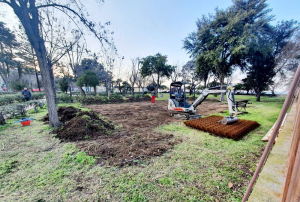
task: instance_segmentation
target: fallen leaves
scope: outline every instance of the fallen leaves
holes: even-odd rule
[[[234,183],[230,182],[229,181],[228,186],[230,189],[233,188],[233,184]]]

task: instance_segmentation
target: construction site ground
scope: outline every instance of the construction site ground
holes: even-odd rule
[[[170,116],[167,109],[168,101],[166,100],[159,100],[154,103],[146,102],[124,103],[113,104],[105,105],[92,105],[86,106],[93,111],[98,112],[102,115],[108,118],[118,124],[121,124],[124,129],[132,130],[147,131],[151,130],[159,126],[171,123],[172,122],[182,122],[182,120]],[[228,104],[219,102],[216,100],[210,99],[210,100],[203,102],[200,107],[197,108],[197,113],[202,115],[207,116],[211,114],[221,113],[228,109]]]
[[[256,129],[238,141],[219,137],[185,126],[182,120],[169,117],[167,110],[167,101],[158,101],[154,104],[148,102],[82,106],[78,103],[70,104],[64,104],[60,106],[73,106],[84,111],[91,109],[115,123],[117,132],[125,131],[137,133],[146,140],[154,134],[157,140],[167,135],[172,135],[172,140],[182,140],[173,145],[162,154],[144,159],[136,159],[134,164],[127,164],[123,166],[112,164],[102,164],[101,157],[86,155],[88,154],[82,146],[83,142],[87,144],[93,144],[98,141],[92,139],[75,142],[63,141],[53,136],[53,129],[39,120],[46,115],[47,110],[43,109],[37,114],[28,115],[36,120],[29,126],[23,127],[12,122],[16,120],[8,120],[8,125],[0,129],[0,201],[132,201],[240,201],[252,176],[266,143],[261,140],[276,120],[283,103],[283,98],[271,98],[263,97],[261,102],[255,102],[255,96],[235,96],[241,100],[250,99],[253,104],[248,109],[249,113],[238,115],[242,119],[257,121],[261,126]],[[219,113],[227,109],[227,102],[221,103],[211,96],[208,100],[198,107],[198,113],[204,115],[214,114],[225,116],[229,113]],[[132,138],[125,148],[131,149],[137,139]],[[99,145],[108,143],[103,140]],[[100,149],[94,147],[94,152]]]

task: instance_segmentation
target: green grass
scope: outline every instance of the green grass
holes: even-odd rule
[[[58,107],[64,107],[73,106],[73,107],[81,109],[83,111],[92,111],[90,109],[86,108],[83,107],[81,103],[77,102],[75,103],[64,103],[58,104]]]
[[[36,201],[40,200],[55,201],[140,201],[240,201],[245,191],[248,182],[259,160],[262,150],[266,144],[260,140],[275,122],[283,103],[283,98],[271,98],[263,97],[261,102],[254,101],[256,97],[242,96],[236,96],[236,100],[251,99],[253,104],[248,107],[249,114],[241,114],[238,118],[258,121],[262,125],[239,141],[221,138],[187,127],[182,123],[172,123],[155,129],[166,133],[170,133],[184,140],[181,144],[175,145],[174,149],[161,156],[145,161],[137,166],[120,168],[116,167],[100,167],[95,164],[96,158],[88,156],[70,143],[61,143],[49,133],[51,129],[38,120],[48,112],[44,108],[37,114],[32,114],[37,120],[27,127],[22,127],[18,124],[12,124],[0,132],[0,185],[0,194],[4,195],[4,201]],[[233,183],[233,190],[228,187],[228,182]],[[71,106],[80,107],[84,110],[77,102]],[[70,106],[70,104],[63,104],[59,106]]]

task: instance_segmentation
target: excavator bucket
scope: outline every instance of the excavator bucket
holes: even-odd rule
[[[221,116],[210,116],[204,118],[186,121],[184,122],[187,126],[204,131],[205,132],[211,133],[218,136],[229,138],[236,140],[238,140],[251,131],[259,127],[259,124],[255,121],[254,121],[239,119],[234,123],[226,125],[221,123],[221,120],[224,118]]]

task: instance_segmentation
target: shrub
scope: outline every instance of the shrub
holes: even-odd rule
[[[12,81],[11,83],[11,87],[13,90],[20,91],[24,89],[24,87],[25,87],[28,85],[21,81]]]
[[[45,93],[43,92],[35,92],[30,94],[32,95],[31,100],[33,100],[41,99],[45,98]]]
[[[109,98],[109,102],[114,103],[119,102],[117,103],[122,102],[125,100],[123,100],[123,96],[119,95],[121,94],[116,94],[114,93],[112,94],[111,94]]]
[[[82,96],[78,98],[78,101],[82,103],[83,105],[96,104],[103,104],[108,103],[108,98],[104,96],[88,96],[84,97]]]
[[[56,96],[56,101],[59,103],[69,103],[73,102],[73,99],[70,95],[66,94],[59,94],[57,95]]]
[[[103,96],[107,97],[107,94],[105,93],[98,93],[98,96]]]
[[[25,102],[23,95],[21,95],[21,93],[16,94],[16,93],[12,94],[7,94],[1,95],[0,100],[0,106],[11,104],[17,102]],[[32,95],[31,100],[35,100],[42,99],[45,97],[45,93],[41,92],[37,93],[31,93]]]
[[[16,101],[18,101],[22,102],[23,98],[23,96],[22,95],[14,94],[8,94],[6,95],[2,95],[0,98],[0,106],[1,106],[13,103]]]

